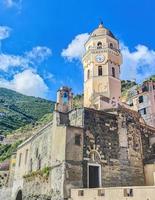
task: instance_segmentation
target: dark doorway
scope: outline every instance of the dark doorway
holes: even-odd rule
[[[89,166],[89,188],[98,188],[99,186],[99,166]]]
[[[16,200],[22,200],[22,192],[23,191],[19,190],[17,195]]]

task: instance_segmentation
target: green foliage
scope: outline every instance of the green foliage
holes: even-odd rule
[[[12,133],[12,135],[17,134],[22,134],[30,132],[35,131],[43,126],[47,124],[52,120],[53,114],[54,113],[47,113],[49,114],[45,114],[43,117],[33,124],[31,123],[26,125],[22,127],[21,127]],[[21,144],[22,141],[21,140],[19,141],[14,142],[16,143],[10,144],[5,144],[7,145],[0,144],[0,162],[2,162],[6,159],[10,158],[11,156],[16,150],[19,144]]]
[[[53,112],[54,108],[54,102],[40,98],[39,98],[23,95],[14,91],[3,88],[0,88],[0,134],[7,134],[19,128],[31,123],[32,124],[41,119],[45,114]]]
[[[34,123],[31,123],[19,128],[20,129],[15,130],[12,134],[12,135],[17,134],[22,134],[30,132],[37,130],[47,124],[52,121],[53,115],[53,113],[48,113],[46,114],[40,119]]]
[[[17,148],[22,142],[23,141],[16,141],[15,143],[11,144],[4,144],[6,145],[0,144],[0,162],[2,162],[7,159],[11,157],[11,155],[15,152]]]
[[[73,101],[73,107],[75,108],[79,108],[83,107],[83,99],[84,95],[82,94],[83,95],[77,94],[78,95],[74,96]]]
[[[153,75],[147,79],[145,80],[147,81],[151,81],[155,82],[155,75]]]
[[[121,88],[122,92],[126,91],[127,90],[136,85],[137,85],[135,81],[126,80],[122,80],[121,83]]]
[[[23,178],[28,179],[26,180],[31,180],[35,177],[38,176],[42,177],[46,179],[49,177],[49,174],[52,168],[53,167],[46,166],[48,167],[44,167],[43,169],[35,171],[30,172],[30,173],[23,176]]]

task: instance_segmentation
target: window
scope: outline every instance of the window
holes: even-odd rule
[[[39,152],[37,147],[36,152],[36,159],[38,156],[38,152]]]
[[[139,103],[143,103],[144,99],[143,100],[143,96],[139,96]]]
[[[114,44],[110,43],[110,48],[113,49],[113,45]]]
[[[103,43],[99,42],[97,44],[97,49],[101,49],[102,48],[102,44]]]
[[[22,156],[22,153],[20,153],[19,158],[19,164],[18,164],[20,168]]]
[[[133,197],[133,189],[124,189],[124,197]]]
[[[90,77],[90,70],[88,70],[87,75],[87,79],[91,78]]]
[[[144,115],[146,115],[146,108],[142,109],[144,110]]]
[[[115,69],[116,68],[112,67],[112,76],[115,77]]]
[[[81,135],[75,135],[75,145],[76,145],[80,146],[81,144]]]
[[[152,153],[155,154],[155,144],[153,144],[152,147]]]
[[[129,105],[131,108],[133,106],[133,102],[132,101]]]
[[[142,115],[146,115],[147,114],[146,109],[147,108],[142,108],[144,109],[139,110],[139,113]]]
[[[32,158],[30,160],[30,172],[32,172],[33,165]]]
[[[38,159],[38,169],[41,169],[41,156],[39,154]]]
[[[27,148],[25,155],[25,165],[27,163],[28,151],[28,150]]]
[[[98,76],[102,76],[102,66],[99,66],[98,69]]]
[[[84,196],[84,191],[83,190],[79,190],[78,192],[78,196]]]
[[[98,196],[105,196],[105,190],[103,189],[99,189],[98,192]]]

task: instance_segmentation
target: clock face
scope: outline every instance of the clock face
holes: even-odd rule
[[[102,55],[97,55],[96,57],[96,61],[100,63],[104,61],[105,59],[106,58]]]

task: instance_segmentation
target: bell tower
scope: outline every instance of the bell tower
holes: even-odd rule
[[[92,32],[88,40],[85,44],[85,48],[86,52],[82,59],[83,63],[84,71],[84,107],[90,107],[98,109],[105,109],[114,106],[118,104],[121,93],[120,69],[122,63],[122,58],[121,53],[119,49],[119,42],[112,33],[112,32],[105,28],[101,22],[96,30]]]
[[[67,112],[71,110],[72,110],[73,96],[73,94],[71,88],[69,88],[64,86],[60,88],[57,92],[57,102],[55,106],[55,110],[59,111],[60,112]]]

